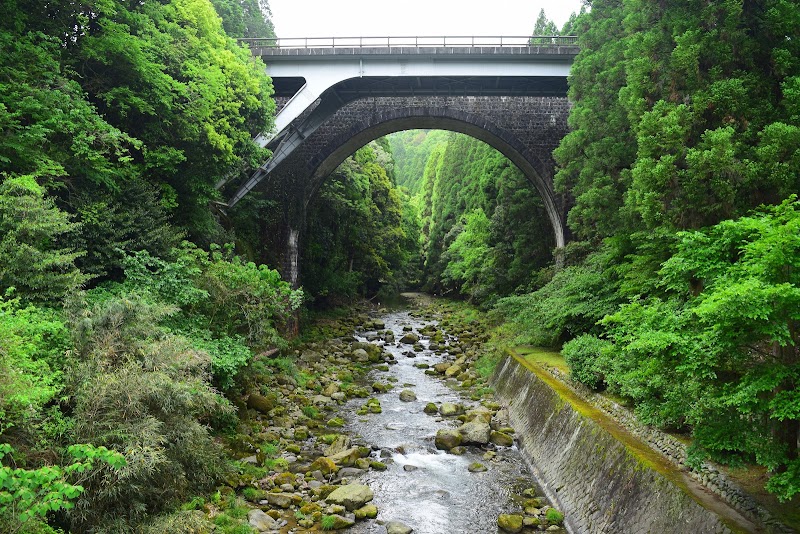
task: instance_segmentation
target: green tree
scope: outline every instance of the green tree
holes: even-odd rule
[[[691,424],[697,449],[725,461],[754,460],[774,473],[766,486],[784,500],[800,493],[800,463],[797,444],[800,433],[800,352],[800,269],[800,204],[795,197],[779,205],[740,219],[726,221],[702,231],[681,233],[677,253],[664,264],[660,277],[674,298],[631,303],[603,321],[615,345],[605,373],[608,384],[638,402],[638,410],[651,422],[674,425]]]
[[[51,199],[46,197],[44,190],[31,175],[12,177],[5,176],[0,184],[0,271],[0,291],[6,292],[10,288],[14,288],[20,297],[31,302],[58,302],[70,292],[79,288],[87,279],[75,266],[75,261],[82,253],[58,245],[63,235],[77,231],[77,224],[70,222],[70,216],[57,208]]]
[[[472,301],[480,288],[491,285],[494,268],[492,261],[492,251],[489,244],[490,230],[490,222],[483,210],[479,208],[467,214],[464,218],[463,230],[460,231],[445,253],[447,265],[442,274],[443,284],[456,286],[461,293],[469,296]]]
[[[273,24],[271,20],[271,11],[267,0],[210,0],[222,20],[224,30],[230,37],[241,38],[272,38],[276,37]]]

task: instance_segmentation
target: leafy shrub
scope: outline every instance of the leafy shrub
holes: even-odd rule
[[[0,434],[6,433],[14,427],[18,433],[31,435],[34,426],[44,417],[43,408],[58,395],[63,386],[63,357],[69,345],[69,336],[64,321],[55,311],[31,306],[22,307],[18,299],[0,299],[0,376]]]
[[[126,464],[123,455],[109,450],[104,447],[94,447],[90,445],[72,445],[67,450],[76,462],[65,466],[55,465],[45,466],[35,469],[13,468],[0,464],[0,526],[4,531],[13,532],[24,526],[28,532],[51,512],[73,508],[74,502],[84,491],[82,485],[70,483],[81,478],[83,473],[93,468],[96,460],[107,463],[114,471],[121,468]],[[0,461],[13,452],[12,446],[0,443]]]
[[[508,322],[517,343],[544,346],[557,346],[582,333],[600,334],[600,330],[596,323],[606,315],[613,312],[618,304],[618,298],[615,294],[613,286],[598,266],[574,266],[565,268],[554,275],[553,279],[541,289],[526,295],[507,297],[497,302],[496,309]]]
[[[73,369],[72,382],[74,390],[76,427],[75,435],[78,439],[124,452],[128,465],[117,471],[97,467],[89,472],[84,485],[86,489],[69,515],[73,528],[80,530],[90,527],[111,530],[131,530],[147,518],[167,512],[190,497],[208,489],[226,472],[222,452],[212,439],[204,422],[218,412],[233,410],[210,386],[210,357],[206,352],[195,350],[185,338],[171,334],[157,323],[170,308],[131,296],[106,295],[79,313],[73,310],[74,329],[79,333],[77,347],[82,362]]]
[[[572,378],[596,391],[604,386],[605,375],[603,369],[603,351],[609,349],[612,343],[587,334],[583,334],[563,345],[562,354],[570,368]]]
[[[217,338],[208,338],[209,332],[195,332],[191,339],[193,347],[206,351],[211,357],[211,365],[213,376],[213,384],[222,391],[227,391],[233,387],[240,371],[252,361],[252,353],[241,337],[231,337],[224,335]]]

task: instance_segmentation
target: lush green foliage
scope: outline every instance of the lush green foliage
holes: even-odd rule
[[[77,229],[77,225],[71,222],[69,215],[58,209],[32,176],[4,177],[0,187],[0,256],[0,293],[12,288],[24,299],[39,302],[61,299],[69,292],[78,288],[86,279],[75,266],[75,260],[81,253],[58,245],[62,236]]]
[[[433,150],[447,139],[448,133],[441,130],[406,130],[387,136],[395,163],[395,174],[398,187],[405,187],[411,195],[416,195],[420,191],[425,168]]]
[[[182,0],[165,4],[153,1],[130,4],[104,1],[88,5],[56,1],[44,6],[28,0],[16,0],[2,4],[0,33],[4,54],[0,109],[4,139],[0,151],[3,171],[66,184],[71,194],[85,195],[100,188],[103,194],[118,192],[129,180],[144,180],[159,202],[194,236],[218,231],[206,204],[214,197],[216,181],[265,156],[252,141],[253,134],[269,128],[274,105],[270,98],[271,84],[256,60],[224,33],[222,23],[207,0]]]
[[[457,291],[479,302],[487,302],[529,286],[538,270],[545,266],[551,258],[553,234],[540,199],[519,170],[501,154],[484,143],[460,134],[450,134],[432,150],[425,167],[417,200],[421,221],[424,274],[427,289],[438,292]]]
[[[772,0],[755,4],[736,2],[682,5],[645,0],[599,0],[569,23],[582,48],[572,68],[570,80],[571,130],[554,154],[559,166],[555,180],[557,189],[575,198],[567,221],[577,241],[566,253],[567,267],[542,288],[529,295],[502,300],[498,306],[522,342],[562,344],[574,377],[592,387],[607,387],[631,400],[645,422],[693,432],[696,457],[707,455],[727,461],[753,461],[771,470],[770,489],[786,500],[799,492],[800,474],[797,463],[797,352],[794,265],[796,258],[796,201],[780,202],[800,189],[800,160],[798,156],[800,45],[792,36],[800,30],[800,18],[791,1]],[[779,206],[751,212],[762,204]]]
[[[406,213],[404,218],[402,194],[394,184],[392,159],[385,139],[363,147],[352,157],[345,161],[323,186],[309,208],[309,238],[303,254],[303,262],[306,267],[304,287],[320,301],[333,297],[353,298],[358,295],[374,296],[380,289],[394,291],[403,284],[403,270],[415,248],[417,236],[413,232],[414,212]]]
[[[0,439],[9,445],[0,445],[0,529],[4,532],[174,532],[213,528],[209,521],[176,509],[194,495],[207,494],[228,470],[225,456],[211,432],[213,423],[229,421],[235,409],[218,391],[232,392],[242,385],[255,351],[286,344],[280,333],[302,298],[274,270],[251,263],[212,243],[229,239],[209,208],[216,181],[260,161],[266,153],[251,142],[253,135],[270,127],[273,109],[270,81],[260,63],[230,37],[271,31],[266,1],[215,2],[226,19],[221,21],[208,0],[79,3],[14,0],[0,5],[0,294]],[[242,531],[242,507],[221,507],[219,532]],[[180,242],[189,234],[208,249]]]
[[[767,486],[785,500],[799,493],[797,437],[800,420],[798,385],[800,381],[800,276],[800,202],[793,199],[757,214],[721,223],[702,231],[681,233],[677,253],[665,263],[660,275],[661,282],[675,297],[630,303],[603,321],[614,344],[604,368],[608,386],[635,400],[645,420],[660,424],[693,426],[696,446],[715,457],[729,461],[754,459],[775,473]]]
[[[605,380],[604,369],[608,366],[607,357],[605,353],[611,346],[609,342],[588,334],[583,334],[571,340],[563,346],[562,354],[570,368],[571,377],[593,389],[601,389],[604,385]]]
[[[84,487],[69,481],[92,469],[96,460],[104,462],[114,469],[119,469],[125,466],[125,460],[122,454],[108,450],[104,447],[95,447],[88,445],[72,445],[67,451],[76,462],[65,466],[46,466],[36,469],[13,468],[0,464],[0,526],[5,531],[11,533],[23,528],[27,531],[47,529],[41,522],[51,512],[70,509],[74,507],[73,501],[84,491]],[[14,453],[13,448],[7,444],[0,444],[0,461]]]
[[[69,344],[69,336],[66,326],[56,312],[31,306],[22,307],[18,299],[0,300],[0,339],[4,340],[0,348],[0,434],[7,435],[11,433],[19,437],[31,436],[42,423],[44,407],[58,396],[63,387],[63,355]]]

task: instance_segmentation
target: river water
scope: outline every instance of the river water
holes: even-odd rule
[[[359,416],[355,411],[366,402],[362,398],[349,401],[342,413],[347,421],[346,428],[352,437],[360,436],[389,467],[386,471],[370,471],[360,479],[372,488],[375,495],[373,502],[379,509],[378,520],[359,523],[349,531],[360,533],[384,533],[382,522],[396,520],[412,527],[417,534],[474,533],[498,533],[497,518],[500,513],[520,513],[519,492],[534,485],[532,473],[516,447],[504,448],[468,446],[465,454],[459,456],[436,450],[433,440],[438,429],[458,427],[460,421],[423,413],[426,404],[449,402],[463,405],[468,408],[479,405],[447,386],[441,378],[429,376],[413,364],[425,363],[431,366],[447,358],[447,353],[435,354],[429,348],[429,340],[420,335],[423,350],[410,357],[411,346],[394,342],[385,344],[385,350],[393,354],[398,363],[385,372],[372,370],[369,379],[385,382],[394,380],[394,390],[375,396],[381,401],[382,413]],[[413,317],[409,311],[393,311],[378,318],[385,322],[385,329],[393,331],[398,341],[404,333],[403,326],[412,327],[415,333],[433,321]],[[404,389],[412,389],[418,399],[409,403],[401,401],[398,394]],[[485,472],[469,473],[468,466],[474,462],[480,462],[489,469]],[[483,459],[489,449],[497,453],[493,459]],[[363,332],[358,334],[363,342],[370,332]]]

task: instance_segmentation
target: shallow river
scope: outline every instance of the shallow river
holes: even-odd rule
[[[513,501],[513,495],[534,484],[530,470],[516,447],[503,448],[469,446],[466,453],[460,456],[435,450],[434,439],[437,429],[457,427],[459,421],[426,414],[422,410],[429,401],[439,405],[444,402],[460,403],[469,408],[478,404],[448,387],[442,379],[426,375],[423,370],[413,366],[418,363],[433,365],[443,360],[447,354],[434,354],[428,347],[430,342],[420,335],[424,351],[416,353],[415,357],[408,357],[411,345],[387,342],[385,349],[393,354],[398,362],[388,372],[372,371],[368,378],[385,382],[395,378],[393,390],[375,396],[381,401],[382,413],[359,416],[354,412],[365,402],[363,398],[350,401],[342,412],[347,421],[347,429],[352,436],[360,436],[388,466],[387,471],[370,471],[361,478],[375,493],[374,503],[379,509],[379,521],[397,520],[409,525],[419,534],[472,533],[495,533],[497,517],[500,513],[519,513],[521,507]],[[403,326],[411,326],[416,333],[427,324],[436,322],[412,317],[407,310],[379,316],[398,341],[403,336]],[[386,528],[373,521],[360,523],[349,531],[360,533],[384,533]],[[402,402],[398,394],[404,389],[412,389],[417,397],[416,401]],[[487,472],[470,473],[467,467],[473,462],[480,462],[488,468]],[[489,461],[483,457],[489,448],[496,451],[497,456]]]

